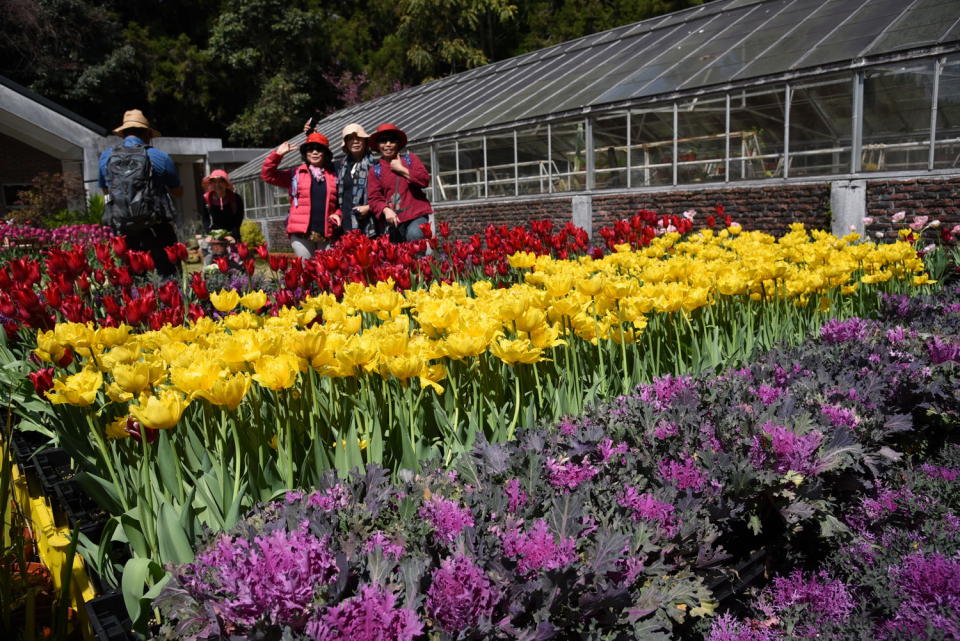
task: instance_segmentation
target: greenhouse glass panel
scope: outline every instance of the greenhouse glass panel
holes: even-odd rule
[[[677,175],[678,183],[718,182],[724,180],[726,137],[726,97],[698,98],[678,105]]]
[[[892,171],[910,169],[924,169],[928,166],[930,117],[934,80],[934,60],[925,60],[870,69],[866,71],[864,85],[862,171]]]
[[[837,20],[838,28],[827,32],[823,38],[804,55],[795,67],[808,67],[843,60],[847,60],[859,57],[864,49],[872,42],[892,23],[900,16],[904,8],[904,0],[872,0],[868,3],[864,3],[858,8],[848,10],[849,18]]]
[[[459,141],[459,200],[465,200],[481,198],[485,196],[484,187],[484,170],[483,137],[467,138]]]
[[[512,131],[504,134],[487,135],[486,139],[487,151],[486,171],[487,191],[489,197],[514,196],[516,192],[516,171],[514,141],[514,135]]]
[[[818,78],[814,81],[794,86],[792,95],[790,125],[790,177],[799,176],[848,173],[850,169],[850,160],[852,129],[853,76],[850,72]]]
[[[730,93],[730,180],[738,180],[783,177],[783,166],[785,119],[785,87],[778,87],[770,90],[743,90]]]
[[[673,108],[671,103],[653,108],[631,112],[631,183],[633,187],[673,184]]]
[[[573,191],[579,191],[586,188],[586,140],[585,122],[582,118],[577,120],[552,123],[550,139],[551,145],[550,172],[552,179],[552,191],[556,192]]]
[[[937,122],[934,163],[934,169],[951,169],[960,167],[960,55],[955,55],[947,58],[946,63],[942,69],[939,84]]]
[[[950,25],[955,24],[958,18],[958,6],[956,0],[917,0],[904,15],[885,32],[883,36],[861,55],[875,55],[881,53],[931,44],[942,40]]]
[[[597,117],[593,124],[594,182],[595,188],[602,189],[627,187],[627,179],[628,158],[627,149],[627,116],[625,112]]]
[[[440,202],[458,199],[458,184],[459,174],[457,166],[457,154],[456,143],[451,141],[438,144],[437,157],[438,166],[436,176],[438,190],[434,202]]]
[[[522,129],[517,132],[517,162],[518,188],[519,194],[534,194],[545,193],[549,192],[550,177],[549,166],[547,124],[542,124],[529,128]]]

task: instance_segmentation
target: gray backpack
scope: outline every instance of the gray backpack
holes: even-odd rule
[[[139,232],[173,220],[173,203],[165,186],[161,184],[155,173],[147,152],[148,146],[137,145],[131,146],[117,145],[112,151],[105,168],[105,179],[110,188],[102,222],[121,234]]]

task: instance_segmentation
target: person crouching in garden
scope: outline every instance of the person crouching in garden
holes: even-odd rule
[[[265,159],[261,172],[261,179],[268,183],[290,190],[290,207],[286,228],[294,253],[301,258],[311,258],[317,250],[325,247],[341,224],[341,214],[338,202],[337,180],[331,161],[332,157],[327,137],[319,133],[310,133],[299,148],[303,163],[294,168],[281,170],[279,164],[284,156],[299,147],[288,142],[284,142]]]
[[[335,163],[338,180],[338,194],[343,212],[342,232],[347,232],[353,229],[358,229],[370,238],[384,234],[383,219],[373,215],[367,200],[367,182],[370,167],[374,165],[375,161],[368,145],[369,136],[360,123],[350,123],[343,128],[342,135],[344,157]]]
[[[244,219],[244,204],[242,198],[236,193],[227,173],[222,168],[213,171],[200,182],[203,189],[203,210],[201,214],[204,236],[198,237],[204,264],[209,264],[212,257],[211,253],[221,254],[226,252],[216,251],[218,245],[224,250],[227,244],[241,242],[240,227]],[[226,234],[217,238],[212,237],[218,232]]]
[[[381,157],[368,171],[368,202],[374,215],[381,218],[386,223],[391,242],[409,242],[425,238],[420,225],[427,223],[433,210],[422,190],[430,184],[430,175],[418,157],[411,152],[401,153],[407,142],[406,134],[393,124],[385,123],[380,125],[370,137],[370,146],[379,150]]]

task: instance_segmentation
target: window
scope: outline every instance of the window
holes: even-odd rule
[[[631,187],[673,184],[673,108],[672,104],[631,112]]]
[[[517,132],[517,158],[518,190],[520,194],[530,194],[549,193],[551,171],[549,166],[547,124],[541,124]]]
[[[954,55],[946,58],[946,62],[941,71],[938,90],[938,101],[937,122],[935,136],[934,169],[946,169],[960,167],[960,55]]]
[[[730,180],[783,177],[785,116],[785,88],[779,87],[771,90],[744,90],[731,93],[730,108]]]
[[[678,109],[677,154],[677,179],[679,184],[690,183],[723,181],[725,177],[726,123],[726,97],[714,98],[698,98],[679,104]]]
[[[847,73],[823,77],[793,87],[790,121],[789,177],[825,174],[840,174],[849,172],[852,131],[853,75]]]
[[[869,69],[864,75],[863,108],[862,171],[893,171],[911,169],[927,169],[929,156],[929,140],[934,74],[933,59]]]
[[[597,189],[616,188],[623,188],[627,186],[628,151],[627,146],[627,113],[618,114],[598,116],[595,120],[593,126],[593,145],[595,176],[594,183]]]
[[[486,140],[486,170],[487,192],[489,197],[512,196],[516,195],[516,162],[514,142],[514,133],[511,131],[503,134],[487,135]]]
[[[552,180],[552,192],[574,191],[586,189],[586,155],[585,120],[579,119],[572,121],[553,123],[550,129],[551,161],[550,165]]]

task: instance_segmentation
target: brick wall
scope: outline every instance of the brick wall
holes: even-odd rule
[[[829,229],[830,185],[825,183],[809,185],[787,185],[682,191],[611,194],[595,195],[592,202],[594,231],[634,214],[642,208],[665,214],[679,214],[689,209],[695,209],[702,215],[712,213],[717,203],[723,203],[726,212],[748,229],[778,234],[786,230],[790,223],[800,221],[812,227]],[[489,224],[521,224],[530,220],[549,218],[561,226],[572,219],[572,195],[547,200],[503,201],[473,205],[435,205],[436,222],[448,222],[453,237],[465,237],[480,232]]]
[[[901,181],[889,180],[871,181],[867,183],[867,215],[875,220],[867,228],[867,232],[874,237],[879,232],[888,237],[895,237],[897,227],[890,218],[897,212],[904,211],[908,217],[907,223],[914,216],[928,216],[941,221],[941,225],[950,228],[960,223],[960,177],[940,179],[927,178]]]

